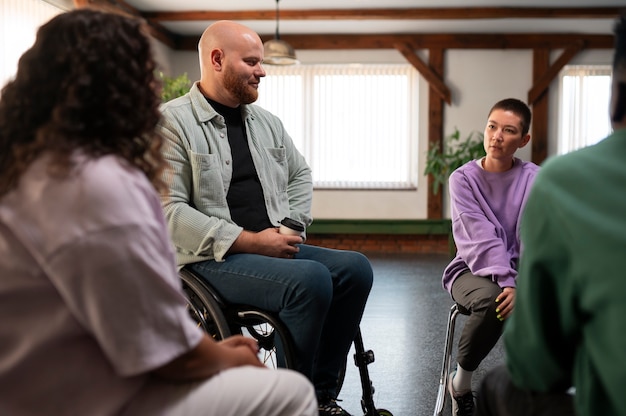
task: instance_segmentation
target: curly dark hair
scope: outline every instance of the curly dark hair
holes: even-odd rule
[[[143,172],[158,190],[162,187],[160,174],[165,165],[161,150],[163,140],[154,130],[160,117],[158,87],[150,42],[144,31],[144,23],[140,20],[88,9],[77,9],[57,16],[39,28],[34,45],[20,57],[16,77],[3,88],[0,103],[0,197],[16,187],[20,177],[33,161],[44,153],[51,154],[50,173],[61,176],[68,175],[73,170],[72,153],[78,149],[91,158],[111,154],[118,155]]]

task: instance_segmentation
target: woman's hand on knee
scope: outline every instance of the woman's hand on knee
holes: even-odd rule
[[[259,367],[265,367],[259,360],[257,356],[258,348],[256,341],[239,335],[235,335],[218,342],[204,333],[199,344],[166,364],[154,370],[153,375],[171,381],[195,381],[209,378],[220,371],[230,368],[247,365]]]
[[[514,287],[505,287],[500,295],[496,298],[497,308],[496,307],[497,318],[502,321],[509,318],[514,309],[516,290]]]

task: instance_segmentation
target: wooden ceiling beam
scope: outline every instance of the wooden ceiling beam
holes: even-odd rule
[[[438,20],[445,19],[456,20],[477,19],[534,18],[614,18],[619,16],[620,8],[615,7],[480,7],[449,7],[444,8],[387,8],[365,9],[318,9],[312,10],[280,9],[280,20]],[[205,21],[228,20],[273,20],[277,17],[274,9],[263,10],[201,11],[161,11],[143,12],[142,16],[150,20],[159,21]]]
[[[296,35],[281,35],[281,39],[287,42],[297,50],[331,50],[354,49],[395,49],[396,44],[407,44],[414,50],[435,48],[440,49],[534,49],[538,48],[555,49],[566,48],[579,41],[584,41],[587,49],[613,49],[613,35],[585,34],[442,34],[417,34],[408,34],[345,35],[341,34]],[[175,49],[195,51],[199,40],[199,36],[182,36]],[[275,35],[262,35],[261,38],[264,42],[273,38]]]
[[[534,84],[528,93],[528,105],[534,105],[537,100],[546,92],[551,82],[556,78],[563,67],[569,63],[574,56],[575,56],[586,47],[585,42],[581,40],[579,40],[565,49],[553,64],[549,66],[545,73],[540,76],[536,76]]]
[[[436,94],[438,94],[441,100],[445,101],[449,106],[451,103],[451,92],[440,76],[426,63],[421,59],[409,45],[405,44],[396,44],[395,47],[416,70],[424,77]]]
[[[588,48],[613,48],[613,39],[612,35],[596,35],[574,34],[570,35],[538,34],[503,35],[499,34],[422,34],[417,33],[404,35],[394,34],[351,35],[333,34],[292,35],[282,34],[281,39],[289,43],[296,49],[393,49],[395,44],[406,44],[415,49],[429,49],[484,48],[491,49],[516,48],[523,49],[546,48],[564,48],[583,37]],[[616,7],[468,7],[453,7],[449,8],[424,8],[336,9],[304,10],[285,9],[280,10],[280,20],[387,20],[428,19],[432,20],[451,19],[468,19],[545,18],[549,19],[562,18],[614,18],[620,15],[620,8]],[[164,11],[142,12],[129,5],[126,0],[73,0],[78,7],[95,7],[108,11],[115,9],[123,13],[144,18],[147,22],[151,34],[172,49],[196,51],[199,35],[188,36],[175,34],[160,24],[165,21],[210,21],[227,19],[232,20],[275,20],[275,9],[232,11],[184,11],[176,12]],[[263,41],[272,39],[274,34],[260,35]]]
[[[540,33],[518,34],[470,34],[466,33],[450,34],[416,34],[336,35],[329,34],[319,35],[281,35],[281,39],[289,43],[297,49],[393,49],[395,44],[402,43],[408,44],[414,49],[438,48],[443,49],[527,49],[542,48],[555,49],[567,47],[581,39],[585,41],[588,48],[613,48],[613,35],[575,34],[558,34]],[[271,39],[273,35],[262,36],[263,41]]]

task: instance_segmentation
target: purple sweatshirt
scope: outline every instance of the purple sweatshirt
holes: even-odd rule
[[[443,274],[443,287],[450,293],[453,281],[463,273],[469,271],[475,275],[489,277],[501,287],[515,287],[520,249],[519,225],[522,211],[539,168],[536,164],[515,158],[513,167],[505,172],[488,172],[482,169],[479,159],[469,162],[454,171],[449,178],[449,189],[451,204],[452,231],[457,249],[457,255],[446,268]]]

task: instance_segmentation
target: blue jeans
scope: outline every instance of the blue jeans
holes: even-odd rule
[[[347,357],[351,344],[355,337],[373,281],[373,272],[367,257],[357,252],[336,250],[307,245],[298,245],[300,250],[293,259],[274,258],[255,254],[235,254],[227,256],[224,262],[206,261],[187,265],[190,269],[204,278],[218,291],[227,302],[246,304],[276,313],[289,330],[294,341],[297,360],[297,369],[311,380],[319,394],[328,394],[335,398],[338,375]]]

